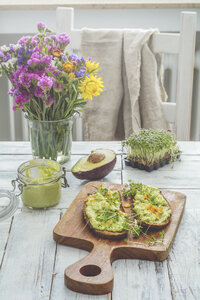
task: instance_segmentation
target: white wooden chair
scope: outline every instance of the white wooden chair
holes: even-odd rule
[[[190,140],[191,115],[192,107],[192,99],[193,77],[195,47],[196,29],[196,12],[181,12],[181,18],[180,33],[160,33],[154,36],[152,43],[153,43],[153,50],[158,53],[163,53],[178,54],[177,86],[176,91],[176,99],[175,103],[169,102],[162,103],[164,112],[169,123],[174,124],[174,130],[178,139],[183,141]],[[74,29],[73,25],[74,23],[74,13],[73,8],[58,7],[56,13],[56,29],[57,33],[65,32],[71,36],[71,49],[72,51],[80,49],[81,30]],[[78,119],[76,126],[76,140],[82,140],[82,134],[81,132],[82,128],[81,119]]]

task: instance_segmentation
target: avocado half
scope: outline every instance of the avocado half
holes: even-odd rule
[[[116,161],[116,155],[114,151],[113,150],[105,149],[96,149],[98,150],[91,151],[91,154],[87,156],[82,158],[72,167],[71,171],[75,177],[79,179],[86,180],[95,180],[100,179],[104,177],[111,172],[115,165]]]

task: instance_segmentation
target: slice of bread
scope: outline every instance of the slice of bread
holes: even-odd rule
[[[83,211],[83,215],[84,219],[92,232],[96,235],[102,238],[114,240],[124,239],[127,235],[127,231],[116,232],[101,230],[99,230],[93,227],[86,213],[86,204],[84,204]]]
[[[139,222],[140,222],[141,226],[146,227],[148,227],[152,229],[157,229],[157,230],[161,229],[167,225],[168,225],[171,219],[171,214],[164,222],[159,224],[149,223],[142,221],[141,221],[139,217],[136,217]],[[167,200],[161,192],[160,190],[160,192],[167,203],[169,208],[170,208],[171,211],[171,208],[169,202]],[[133,207],[134,205],[134,198],[133,200]]]
[[[118,232],[109,231],[97,229],[93,227],[87,215],[86,210],[87,205],[85,201],[84,203],[83,210],[83,217],[85,221],[89,227],[92,232],[96,235],[102,238],[113,240],[115,240],[124,239],[127,235],[127,231],[125,230]],[[121,201],[121,196],[119,192],[120,199]],[[123,209],[121,205],[121,207],[121,212]]]

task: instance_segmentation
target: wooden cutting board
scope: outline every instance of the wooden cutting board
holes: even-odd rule
[[[167,190],[162,190],[163,194],[170,204],[172,211],[172,216],[169,225],[164,228],[165,233],[163,242],[160,238],[159,231],[150,232],[146,237],[142,236],[136,239],[128,237],[124,240],[118,241],[113,241],[100,238],[94,235],[90,230],[84,220],[82,214],[84,199],[88,197],[88,193],[95,193],[99,184],[112,190],[120,190],[124,187],[118,184],[97,182],[88,182],[82,189],[55,227],[53,233],[53,237],[55,241],[61,244],[67,245],[86,250],[90,252],[87,256],[66,268],[64,273],[66,286],[73,291],[87,294],[100,295],[111,292],[113,288],[113,273],[111,264],[114,260],[121,259],[140,259],[156,261],[161,261],[167,258],[174,238],[183,213],[186,199],[185,195],[180,193]],[[152,236],[157,238],[157,241],[153,244],[150,243]]]

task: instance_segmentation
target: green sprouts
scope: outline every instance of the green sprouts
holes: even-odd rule
[[[180,152],[178,147],[177,142],[174,136],[171,132],[163,130],[146,129],[142,129],[137,133],[133,133],[128,139],[123,142],[123,145],[126,146],[128,155],[127,159],[135,161],[140,163],[146,165],[150,166],[160,162],[161,161],[170,158],[170,162],[177,161],[177,156]]]

